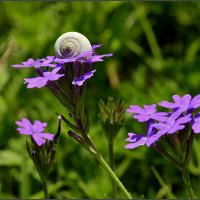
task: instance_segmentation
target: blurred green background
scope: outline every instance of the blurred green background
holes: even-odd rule
[[[114,53],[113,58],[108,58],[102,63],[96,63],[93,67],[98,71],[88,83],[87,98],[91,113],[91,125],[90,134],[94,142],[105,158],[108,159],[107,144],[98,116],[98,102],[101,97],[105,101],[109,95],[124,99],[127,107],[131,104],[139,105],[157,103],[162,100],[170,100],[173,94],[182,95],[186,93],[193,95],[199,94],[200,86],[200,3],[162,2],[156,3],[140,2],[24,2],[0,2],[0,9],[0,142],[0,198],[43,198],[41,186],[38,175],[26,151],[25,138],[17,133],[15,121],[27,116],[32,120],[37,119],[48,122],[47,132],[57,133],[57,117],[56,112],[63,112],[63,108],[49,91],[45,88],[28,90],[23,83],[23,78],[34,76],[34,70],[28,69],[13,69],[10,64],[17,64],[30,58],[41,58],[54,53],[54,42],[63,32],[74,31],[82,33],[94,44],[103,44],[103,48],[96,50],[98,54]],[[145,131],[145,127],[133,120],[127,113],[124,125],[115,141],[116,173],[130,192],[138,198],[186,198],[187,196],[182,180],[181,174],[155,151],[146,147],[140,147],[134,150],[124,150],[125,140],[128,132],[136,132],[141,133]],[[50,170],[49,190],[51,198],[109,198],[111,194],[111,184],[106,172],[101,168],[93,157],[67,136],[67,127],[63,126],[61,136],[58,145],[55,166]],[[190,166],[191,180],[198,197],[199,196],[200,180],[200,140],[198,135],[194,144],[192,161]],[[118,197],[123,197],[120,193]]]

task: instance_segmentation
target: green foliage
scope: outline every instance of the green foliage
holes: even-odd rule
[[[19,63],[29,58],[41,58],[54,53],[53,46],[58,36],[65,32],[72,31],[82,32],[93,44],[103,44],[102,48],[96,51],[103,54],[113,52],[113,57],[92,66],[98,71],[88,83],[86,100],[89,106],[91,122],[90,135],[104,157],[108,156],[104,134],[98,118],[98,99],[106,100],[108,96],[112,96],[124,99],[126,105],[135,104],[139,105],[156,103],[162,100],[169,100],[174,93],[181,95],[188,93],[195,95],[199,93],[200,86],[199,82],[200,72],[200,44],[199,33],[200,3],[196,2],[151,3],[147,2],[122,2],[0,2],[0,11],[0,117],[0,198],[42,198],[42,187],[35,169],[26,151],[25,138],[20,136],[16,131],[15,121],[25,117],[48,122],[48,131],[56,134],[57,126],[57,113],[66,112],[53,95],[45,88],[28,90],[23,83],[24,77],[30,77],[34,74],[32,69],[17,70],[12,68],[11,64]],[[127,113],[124,126],[120,131],[115,141],[116,172],[129,191],[139,198],[173,198],[173,196],[186,199],[187,195],[179,172],[152,149],[141,147],[132,151],[124,150],[125,140],[128,132],[144,132],[145,128],[135,122]],[[89,153],[83,149],[71,138],[67,134],[68,129],[63,124],[62,132],[57,145],[56,164],[50,169],[50,180],[49,193],[51,198],[109,198],[111,193],[110,181],[107,175]],[[193,158],[190,169],[192,183],[197,191],[200,186],[199,175],[200,164],[198,150],[200,146],[199,139],[197,135],[194,147]]]

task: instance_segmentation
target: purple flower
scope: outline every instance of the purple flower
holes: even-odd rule
[[[197,108],[200,107],[200,94],[198,95],[196,95],[190,102],[188,106],[188,110],[191,109],[192,109],[192,110]]]
[[[57,80],[61,77],[65,75],[66,74],[57,74],[60,69],[59,67],[58,67],[54,69],[50,72],[43,72],[43,76],[40,76],[32,78],[26,78],[24,79],[27,84],[27,88],[40,88],[46,85],[48,81],[52,81]]]
[[[184,129],[186,124],[191,121],[191,114],[187,114],[186,116],[182,117],[181,117],[177,119],[173,117],[169,116],[165,122],[154,123],[156,122],[150,121],[150,122],[147,128],[147,131],[146,136],[142,134],[128,133],[129,136],[130,137],[125,140],[128,142],[130,143],[125,146],[126,149],[133,149],[139,146],[144,145],[148,146],[149,147],[153,145],[163,136],[168,134],[172,134],[176,133],[176,132]]]
[[[140,122],[147,122],[147,130],[146,135],[132,133],[128,133],[129,137],[125,140],[129,142],[124,148],[130,149],[135,148],[142,145],[145,145],[149,147],[154,146],[163,136],[168,135],[172,135],[178,133],[182,139],[181,134],[185,135],[185,130],[187,131],[191,130],[188,128],[190,125],[194,133],[200,133],[200,112],[193,117],[192,113],[195,109],[200,107],[200,94],[192,98],[188,93],[182,97],[178,95],[173,95],[174,102],[163,101],[159,103],[159,105],[168,108],[172,109],[172,111],[167,113],[159,112],[156,111],[156,106],[155,104],[147,106],[148,105],[144,105],[144,109],[136,105],[132,105],[127,111],[133,114],[133,118],[137,119]],[[180,138],[180,144],[182,141]]]
[[[78,78],[74,78],[74,81],[71,83],[75,85],[82,86],[84,82],[88,79],[93,76],[93,74],[97,71],[95,70],[88,72],[82,75]]]
[[[147,138],[147,137],[141,134],[129,133],[128,132],[129,138],[126,139],[127,143],[128,142],[130,143],[126,145],[125,148],[128,149],[133,149],[139,146],[144,145],[146,144]]]
[[[101,62],[104,60],[101,58],[106,57],[110,57],[114,54],[105,54],[103,55],[94,55],[89,59],[87,60],[90,62]]]
[[[48,81],[52,81],[57,80],[61,77],[65,75],[66,76],[68,76],[68,74],[62,74],[56,73],[60,70],[55,69],[62,67],[64,72],[66,72],[65,67],[68,68],[71,66],[64,64],[72,64],[73,66],[71,69],[74,76],[74,80],[72,79],[73,80],[72,84],[80,86],[82,86],[84,82],[92,76],[96,70],[91,70],[91,64],[94,62],[102,62],[104,57],[110,57],[113,55],[111,54],[97,55],[94,50],[97,48],[101,47],[101,45],[93,45],[91,50],[87,52],[84,52],[75,56],[67,58],[61,59],[63,58],[57,58],[53,56],[48,56],[45,58],[35,60],[31,58],[26,61],[19,64],[12,65],[13,67],[18,68],[24,68],[35,67],[36,71],[39,75],[38,77],[30,78],[26,78],[25,81],[28,85],[27,87],[30,88],[36,88],[34,87],[40,88],[46,85]],[[49,73],[49,68],[56,68],[50,72]],[[84,67],[84,70],[78,70],[82,68],[80,67]],[[80,72],[84,71],[84,74],[80,74]],[[44,67],[48,67],[45,70]],[[43,69],[39,68],[43,67]],[[78,72],[79,74],[76,73]]]
[[[174,101],[174,103],[169,102],[167,101],[163,101],[158,104],[161,106],[167,108],[176,109],[187,108],[189,104],[191,99],[191,95],[187,94],[185,95],[182,97],[181,97],[178,95],[173,95],[172,97]]]
[[[193,110],[194,109],[200,107],[200,95],[195,96],[192,100],[192,98],[191,95],[187,94],[182,97],[181,97],[178,95],[173,95],[172,97],[174,101],[174,103],[169,102],[167,101],[163,101],[158,104],[163,107],[173,109],[171,110],[176,111],[174,114],[179,114],[179,115],[186,111],[188,112],[192,112]]]
[[[194,133],[200,133],[200,113],[196,113],[198,114],[194,117],[193,121],[194,121],[192,125],[192,130],[193,128]]]
[[[54,62],[55,57],[53,56],[48,56],[45,58],[35,60],[31,58],[26,61],[21,63],[22,64],[16,64],[12,65],[13,67],[18,68],[24,68],[33,67],[37,68],[44,67],[55,67],[56,65],[57,64],[52,64],[52,62]]]
[[[87,52],[84,52],[76,56],[68,58],[56,58],[54,61],[61,64],[65,64],[74,62],[87,63],[99,62],[103,61],[102,57],[110,57],[114,54],[112,54],[96,55],[94,51],[94,49],[101,47],[101,45],[93,45],[92,48],[92,50]]]
[[[30,135],[39,146],[45,143],[45,139],[52,140],[53,140],[54,136],[53,134],[49,133],[45,133],[43,132],[45,127],[47,126],[47,123],[43,123],[38,120],[35,120],[33,124],[26,118],[23,118],[22,121],[16,121],[16,124],[20,127],[16,129],[19,131],[18,132],[23,135]]]
[[[165,121],[167,119],[166,115],[168,114],[164,112],[157,112],[156,108],[156,104],[151,104],[153,105],[144,105],[144,108],[142,108],[139,106],[135,105],[131,105],[129,109],[126,110],[126,111],[134,114],[133,117],[133,118],[138,120],[140,122],[145,122],[151,119],[157,120],[160,121]]]
[[[192,120],[191,115],[192,114],[188,114],[183,117],[176,119],[175,118],[170,116],[166,121],[165,123],[161,122],[158,122],[160,123],[154,125],[155,128],[159,130],[158,131],[156,134],[150,135],[152,136],[148,138],[147,145],[150,146],[156,142],[163,136],[167,134],[174,134],[176,132],[184,129],[186,124]]]
[[[148,143],[150,138],[156,133],[156,128],[154,126],[155,122],[152,121],[148,122],[147,133],[145,137],[143,134],[128,133],[129,136],[130,137],[125,140],[129,142],[131,142],[124,147],[127,149],[133,149],[139,146],[143,145],[150,146]]]

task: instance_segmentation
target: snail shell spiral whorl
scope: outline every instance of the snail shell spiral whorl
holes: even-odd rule
[[[91,45],[88,39],[83,35],[77,32],[68,32],[63,34],[56,40],[56,41],[54,49],[55,49],[55,56],[59,58],[67,58],[76,56],[80,54],[81,53],[87,52],[91,50]],[[92,55],[88,55],[89,58]]]

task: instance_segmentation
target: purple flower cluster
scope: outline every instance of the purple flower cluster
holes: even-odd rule
[[[46,85],[48,81],[52,81],[57,80],[61,77],[65,75],[66,74],[58,74],[58,72],[60,69],[60,67],[56,67],[58,68],[54,68],[51,72],[43,72],[42,75],[43,76],[39,76],[34,78],[26,78],[25,77],[24,82],[27,83],[27,88],[40,88]]]
[[[82,74],[74,74],[74,79],[72,83],[73,84],[78,86],[82,86],[86,80],[93,76],[96,70],[91,70],[91,64],[95,62],[102,62],[104,57],[111,57],[112,55],[113,54],[97,55],[95,54],[94,50],[97,48],[101,47],[101,45],[93,45],[91,51],[85,52],[73,57],[67,58],[62,58],[64,59],[53,57],[55,56],[47,56],[46,58],[38,59],[35,60],[31,58],[26,61],[19,64],[12,65],[13,67],[18,68],[25,68],[34,67],[39,76],[31,78],[28,78],[24,79],[26,84],[27,84],[27,88],[40,88],[47,85],[49,82],[58,80],[60,78],[66,75],[67,77],[66,71],[64,68],[65,64],[74,64],[80,66],[81,64],[85,64],[86,65],[85,70],[83,70]]]
[[[18,130],[18,132],[23,135],[30,135],[33,139],[39,146],[44,144],[45,143],[45,139],[52,140],[54,139],[54,134],[49,133],[45,133],[43,132],[45,127],[47,126],[47,123],[43,123],[38,120],[35,120],[33,124],[27,118],[23,118],[22,121],[16,121],[16,124],[20,127],[16,129]]]
[[[149,146],[153,146],[163,137],[167,135],[175,134],[179,131],[187,129],[190,125],[192,131],[197,134],[200,133],[200,114],[197,110],[200,106],[200,94],[193,98],[188,93],[182,97],[178,95],[173,95],[172,98],[174,102],[163,101],[157,104],[164,108],[171,109],[167,112],[157,112],[156,104],[150,105],[144,105],[144,108],[136,105],[131,105],[126,111],[133,114],[133,118],[140,122],[146,122],[147,126],[147,130],[146,135],[142,134],[128,133],[129,137],[125,140],[129,143],[124,147],[127,149],[133,149],[139,146],[144,145]]]

